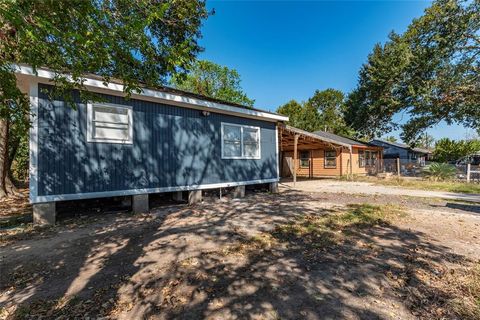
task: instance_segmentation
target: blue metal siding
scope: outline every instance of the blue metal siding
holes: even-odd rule
[[[87,109],[85,104],[81,104],[77,93],[73,93],[77,108],[73,109],[62,101],[50,102],[46,94],[50,86],[40,84],[39,91],[38,147],[38,196],[127,190],[148,188],[179,187],[193,185],[273,179],[277,178],[276,142],[275,123],[220,114],[212,112],[206,117],[198,110],[132,99],[128,100],[116,96],[102,95],[106,102],[133,107],[133,144],[87,143]],[[261,130],[261,159],[221,159],[221,122],[258,126]]]
[[[393,155],[397,156],[401,159],[408,159],[409,157],[409,152],[407,149],[396,146],[376,140],[374,140],[370,142],[370,143],[384,148],[383,152],[384,156]]]

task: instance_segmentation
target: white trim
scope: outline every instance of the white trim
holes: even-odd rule
[[[162,101],[179,106],[186,107],[190,107],[194,106],[211,111],[213,110],[218,112],[253,118],[260,118],[267,121],[288,121],[288,117],[282,115],[265,112],[227,105],[223,104],[204,100],[161,91],[147,88],[143,88],[140,94],[132,94],[132,98],[144,100]],[[84,78],[83,84],[88,87],[99,89],[104,89],[124,94],[124,87],[122,84],[110,83],[104,83],[103,81],[89,78]],[[35,73],[32,67],[21,65],[16,65],[17,73],[36,77],[51,80],[55,78],[56,73],[52,71],[44,69],[37,69]]]
[[[242,125],[233,123],[221,122],[221,159],[253,159],[257,160],[261,159],[261,128],[257,126]],[[241,152],[241,156],[224,156],[224,125],[228,126],[239,127],[240,129],[240,140]],[[258,152],[256,156],[244,156],[243,128],[248,128],[257,130],[258,134]]]
[[[120,105],[116,104],[106,103],[87,103],[87,143],[105,143],[128,144],[133,144],[133,110],[131,106]],[[128,140],[123,140],[104,138],[95,138],[94,135],[93,114],[93,110],[94,106],[117,108],[118,109],[124,109],[128,110],[127,116],[128,118]]]
[[[278,132],[278,124],[275,124],[275,133],[276,139],[275,137],[276,145],[276,156],[277,178],[280,178],[280,167],[279,150]]]
[[[279,182],[279,178],[275,178],[271,179],[255,180],[248,181],[232,182],[198,185],[182,186],[173,187],[151,188],[139,189],[123,190],[100,192],[85,193],[65,194],[58,195],[38,196],[31,199],[31,203],[39,203],[57,201],[75,200],[97,198],[143,194],[156,193],[180,191],[185,191],[209,189],[224,188],[245,185]]]
[[[37,197],[38,191],[38,117],[39,108],[38,89],[38,83],[34,81],[30,83],[29,89],[30,111],[30,118],[31,126],[29,132],[30,137],[29,142],[29,150],[30,148],[29,157],[29,179],[30,201],[32,202]]]

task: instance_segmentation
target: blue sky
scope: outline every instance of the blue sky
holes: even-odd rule
[[[425,8],[431,3],[427,1],[241,1],[207,1],[209,8],[214,8],[216,13],[207,20],[202,29],[203,37],[200,42],[205,49],[199,58],[210,60],[237,70],[242,78],[242,86],[250,98],[254,98],[256,107],[273,111],[280,105],[292,99],[302,101],[311,97],[316,89],[333,88],[348,92],[356,86],[359,69],[376,42],[385,42],[390,31],[403,32],[413,18],[421,16]],[[464,138],[466,129],[459,126],[448,127],[442,124],[428,131],[436,138],[445,136],[458,139]]]

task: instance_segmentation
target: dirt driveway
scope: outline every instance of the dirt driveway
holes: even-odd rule
[[[373,183],[365,182],[361,182],[343,181],[331,179],[314,179],[310,180],[305,180],[297,181],[295,187],[292,181],[284,182],[282,184],[285,188],[311,192],[319,192],[340,193],[357,194],[380,195],[390,195],[405,196],[429,198],[436,198],[456,200],[480,203],[480,194],[469,194],[440,191],[420,190],[409,189],[398,187],[378,185]]]
[[[442,282],[453,274],[461,278],[472,263],[480,257],[480,207],[441,200],[415,199],[398,196],[355,195],[297,191],[284,188],[280,194],[252,194],[243,199],[200,204],[194,207],[174,206],[155,209],[144,215],[119,214],[97,215],[84,220],[63,221],[53,229],[32,232],[23,236],[3,234],[0,250],[0,318],[44,318],[98,317],[132,319],[339,319],[404,319],[452,317],[450,301],[455,301],[458,292]],[[388,222],[374,221],[366,225],[308,231],[311,225],[303,222],[323,219],[366,203],[401,208],[408,215]],[[305,228],[304,237],[293,231],[294,222]]]

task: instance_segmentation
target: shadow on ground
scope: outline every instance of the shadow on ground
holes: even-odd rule
[[[279,195],[257,194],[241,200],[206,203],[193,207],[185,206],[153,210],[150,214],[107,216],[93,223],[73,227],[60,226],[53,235],[16,242],[0,249],[2,274],[0,303],[7,318],[55,318],[62,315],[84,317],[110,316],[114,318],[137,319],[143,318],[162,319],[238,318],[247,319],[317,319],[340,318],[365,319],[412,318],[426,314],[441,301],[450,299],[449,293],[431,286],[425,275],[440,277],[447,270],[441,266],[463,262],[463,258],[450,253],[450,249],[426,240],[423,234],[389,224],[378,224],[373,227],[348,230],[348,240],[337,244],[332,238],[327,247],[301,238],[278,236],[275,227],[302,216],[327,215],[338,209],[324,205],[319,197],[288,191]],[[327,234],[318,243],[323,243],[335,234]]]

